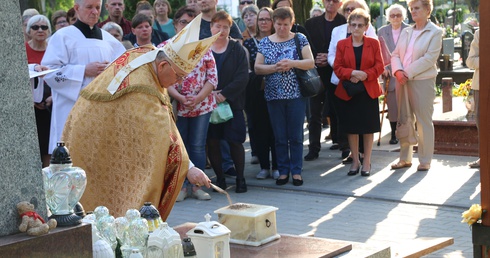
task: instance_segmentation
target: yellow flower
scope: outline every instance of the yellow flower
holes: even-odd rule
[[[469,225],[471,225],[476,222],[481,218],[482,213],[482,209],[480,205],[478,204],[473,204],[468,210],[462,213],[462,218],[464,219],[460,222],[465,223],[466,223]]]

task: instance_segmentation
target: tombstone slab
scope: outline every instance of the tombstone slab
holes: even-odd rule
[[[3,27],[0,31],[0,61],[0,113],[0,164],[1,168],[0,177],[0,236],[10,235],[18,232],[20,221],[16,208],[16,204],[21,201],[28,201],[34,204],[38,213],[45,218],[47,211],[41,171],[41,163],[32,96],[29,80],[26,55],[22,31],[19,1],[0,1],[0,23]]]

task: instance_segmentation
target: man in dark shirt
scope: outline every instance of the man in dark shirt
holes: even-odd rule
[[[131,33],[131,22],[123,17],[123,13],[125,9],[124,1],[122,0],[107,0],[105,7],[108,11],[109,12],[109,16],[105,21],[101,22],[97,25],[100,28],[108,22],[112,21],[116,23],[121,26],[124,35]]]
[[[334,69],[328,64],[327,59],[328,50],[331,39],[331,34],[333,29],[338,26],[346,23],[346,18],[337,12],[342,5],[342,0],[322,0],[326,10],[323,15],[311,18],[306,21],[305,27],[310,36],[310,44],[315,60],[316,65],[326,91],[321,93],[314,97],[310,98],[310,109],[311,115],[309,121],[309,152],[304,158],[305,161],[310,161],[318,158],[321,146],[320,142],[322,126],[322,115],[323,105],[329,105],[329,113],[331,125],[330,128],[333,143],[338,143],[341,145],[346,145],[347,141],[346,137],[339,137],[337,128],[338,124],[334,104],[334,98],[335,86],[329,82]]]

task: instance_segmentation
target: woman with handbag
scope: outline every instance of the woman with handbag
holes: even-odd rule
[[[340,130],[339,121],[339,100],[335,95],[334,91],[339,83],[339,79],[334,71],[331,76],[330,80],[331,86],[327,88],[327,96],[332,103],[330,105],[334,112],[333,121],[331,121],[332,128],[332,132],[336,134],[332,139],[333,144],[330,149],[341,149],[342,164],[351,164],[353,161],[353,153],[351,153],[346,133]],[[347,23],[336,27],[332,31],[331,39],[328,50],[327,59],[329,64],[333,69],[335,60],[337,45],[339,41],[346,38],[352,34],[352,29]],[[363,9],[369,13],[369,8],[364,0],[344,0],[342,2],[341,13],[347,18],[350,14],[350,13],[356,9]],[[375,30],[371,24],[369,23],[364,33],[365,35],[373,38],[377,38]],[[362,136],[360,136],[359,148],[362,153],[363,151],[363,143]]]
[[[262,39],[260,42],[255,64],[255,72],[259,75],[265,75],[265,96],[269,113],[273,114],[270,118],[275,138],[278,168],[280,175],[276,181],[276,185],[283,185],[289,182],[289,177],[292,173],[293,185],[298,186],[304,184],[301,175],[302,170],[303,142],[303,126],[306,107],[306,98],[301,95],[298,80],[294,68],[308,70],[314,68],[314,61],[308,41],[303,34],[290,32],[291,28],[294,23],[294,11],[289,7],[282,7],[273,11],[273,20],[275,33]],[[303,59],[300,61],[296,46],[295,35],[297,35]]]
[[[397,43],[402,30],[409,25],[403,22],[407,15],[407,11],[401,4],[394,4],[386,9],[386,15],[390,24],[382,27],[378,30],[378,37],[383,38],[390,53],[395,49]],[[391,128],[391,138],[388,144],[399,144],[395,134],[398,117],[398,111],[396,97],[396,79],[392,73],[391,66],[387,66],[383,74],[385,81],[390,83],[384,88],[386,89],[385,93],[386,101],[388,108],[388,116]],[[383,60],[387,62],[391,60]]]
[[[226,182],[222,167],[222,157],[221,153],[220,140],[225,140],[229,144],[231,157],[235,166],[237,175],[235,193],[242,193],[247,192],[247,187],[244,176],[245,152],[243,144],[246,138],[246,128],[244,114],[243,110],[245,105],[245,91],[248,81],[248,67],[246,53],[240,42],[229,37],[230,29],[233,23],[231,16],[224,11],[219,11],[211,18],[211,33],[214,35],[221,33],[218,38],[211,47],[216,63],[218,74],[218,82],[217,89],[212,93],[218,104],[224,103],[228,103],[234,118],[221,123],[210,123],[208,131],[207,145],[208,147],[208,157],[217,177],[217,185],[223,189],[226,189]],[[218,107],[217,111],[225,111]]]
[[[391,63],[392,70],[397,82],[396,89],[398,101],[403,103],[399,104],[400,108],[399,125],[410,121],[410,125],[407,126],[413,131],[403,138],[399,136],[400,144],[400,156],[399,161],[391,166],[392,169],[398,169],[412,166],[413,147],[414,143],[408,135],[416,135],[414,132],[414,115],[416,119],[418,138],[418,152],[419,162],[418,171],[425,171],[429,170],[434,151],[434,129],[432,121],[432,117],[434,109],[433,104],[435,97],[435,81],[438,74],[436,64],[442,45],[442,29],[433,24],[429,18],[433,8],[432,0],[408,0],[407,3],[413,19],[414,25],[404,29],[401,33],[396,47],[392,54]],[[408,105],[405,103],[408,99]]]
[[[378,40],[364,35],[368,27],[370,20],[370,15],[364,9],[358,8],[351,12],[347,20],[351,31],[351,36],[338,42],[334,66],[334,71],[340,80],[335,91],[335,95],[341,100],[338,101],[339,109],[339,126],[341,130],[346,133],[351,150],[353,160],[347,175],[352,176],[358,174],[360,170],[362,176],[369,176],[371,169],[371,156],[373,144],[374,133],[380,131],[379,112],[379,106],[378,97],[383,93],[380,84],[379,86],[378,78],[384,70],[384,66],[380,46]],[[359,135],[363,135],[364,153],[364,157],[361,171],[361,163],[359,157]]]

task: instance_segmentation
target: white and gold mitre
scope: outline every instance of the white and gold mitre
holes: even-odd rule
[[[200,26],[202,14],[199,14],[177,34],[173,38],[169,39],[167,44],[161,48],[150,51],[136,58],[125,66],[126,67],[121,68],[109,85],[107,89],[111,94],[114,94],[123,80],[134,70],[139,67],[155,60],[158,52],[163,51],[171,61],[183,71],[189,73],[194,69],[197,64],[218,37],[220,33],[199,41]]]
[[[171,41],[162,48],[165,53],[179,68],[189,74],[195,67],[198,62],[217,38],[219,35],[217,34],[211,37],[199,41],[199,34],[202,14],[197,15],[190,23],[171,39]]]

